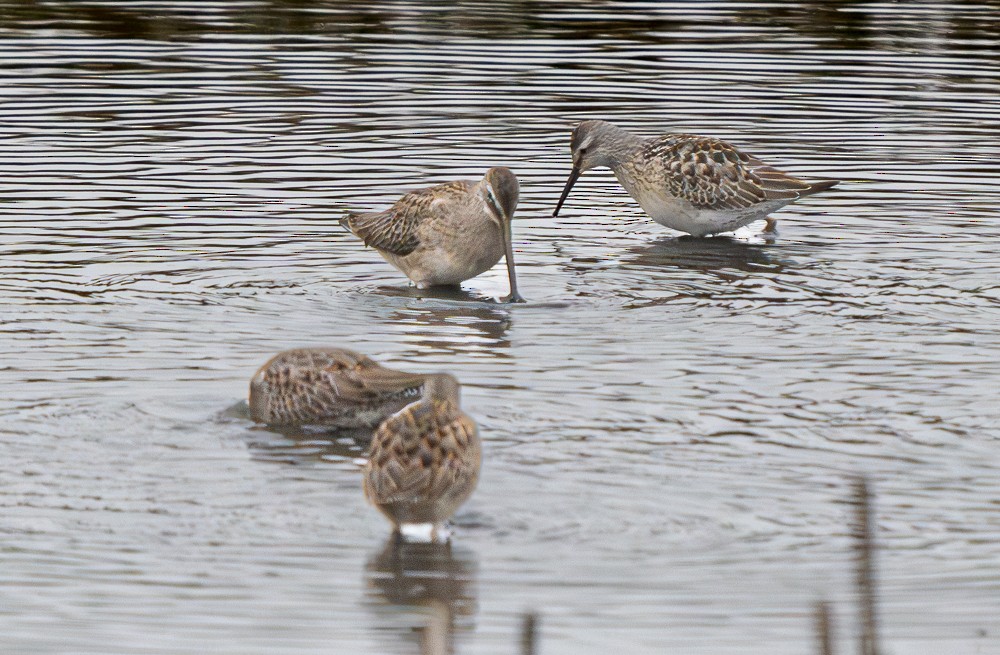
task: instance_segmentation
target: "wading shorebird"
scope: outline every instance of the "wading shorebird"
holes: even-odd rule
[[[401,271],[421,289],[433,286],[457,285],[488,270],[505,256],[511,292],[502,302],[524,302],[517,290],[511,232],[511,221],[519,199],[518,179],[508,168],[494,167],[479,181],[454,181],[426,188],[406,194],[387,210],[375,213],[348,214],[340,223],[376,250],[391,264]]]
[[[303,348],[285,351],[272,358],[256,372],[250,383],[249,402],[251,417],[255,422],[278,426],[314,425],[341,428],[374,428],[387,418],[421,396],[425,376],[397,371],[379,365],[368,357],[346,349],[334,348]]]
[[[838,184],[837,180],[804,181],[780,171],[718,139],[684,134],[670,134],[649,139],[642,138],[603,120],[590,120],[579,123],[571,135],[573,168],[553,215],[557,215],[574,184],[583,172],[598,167],[609,167],[626,191],[654,221],[664,226],[696,236],[703,236],[732,231],[753,222],[802,197],[826,190]],[[777,220],[768,219],[765,230],[773,231]]]
[[[426,375],[423,396],[383,422],[373,436],[363,482],[365,497],[393,523],[397,535],[419,526],[430,526],[432,540],[447,539],[444,524],[471,494],[477,484],[481,462],[481,446],[476,423],[460,409],[460,389],[458,381],[449,374]]]

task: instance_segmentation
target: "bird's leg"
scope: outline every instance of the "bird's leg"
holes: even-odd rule
[[[435,543],[446,543],[450,544],[451,532],[446,523],[436,523],[432,525],[431,537],[431,541]]]
[[[777,234],[777,219],[771,218],[766,218],[766,223],[762,233],[769,234]]]

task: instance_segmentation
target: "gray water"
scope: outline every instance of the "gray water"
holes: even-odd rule
[[[883,639],[893,654],[1000,654],[1000,180],[1000,7],[995,3],[452,3],[449,11],[389,0],[361,10],[341,1],[34,2],[0,1],[0,552],[0,641],[3,653],[415,653],[432,604],[453,613],[456,653],[514,653],[520,612],[538,609],[544,655],[604,653],[813,653],[812,603],[831,599],[844,652],[854,628],[850,488],[853,474],[866,473],[877,490]],[[358,470],[364,448],[346,437],[270,433],[232,412],[255,369],[276,351],[305,344],[351,347],[399,369],[455,373],[486,443],[480,488],[458,515],[451,550],[418,545],[394,553],[385,521],[363,501]],[[585,174],[557,220],[550,214],[569,170],[568,136],[575,121],[596,116],[648,135],[678,130],[721,137],[797,175],[845,179],[841,187],[782,209],[778,237],[681,238],[647,219],[606,170]],[[344,211],[382,209],[407,190],[458,177],[477,178],[492,164],[513,167],[523,184],[514,232],[524,306],[495,304],[507,290],[504,265],[468,282],[459,296],[421,297],[395,270],[336,225]]]

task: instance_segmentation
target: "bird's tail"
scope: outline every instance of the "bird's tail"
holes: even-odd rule
[[[840,180],[821,180],[823,181],[811,182],[808,188],[799,192],[799,196],[806,196],[825,191],[839,184]]]
[[[758,179],[767,199],[783,199],[792,200],[824,191],[838,184],[840,180],[833,180],[809,181],[801,179],[763,163],[758,160],[752,160],[758,165],[752,170]]]

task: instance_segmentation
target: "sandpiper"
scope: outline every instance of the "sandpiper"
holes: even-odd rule
[[[670,134],[646,140],[601,119],[580,122],[573,132],[571,142],[573,168],[553,215],[557,215],[574,184],[583,172],[598,167],[610,168],[626,191],[654,221],[670,228],[697,236],[729,232],[760,219],[801,197],[829,189],[837,184],[836,180],[806,182],[780,171],[718,139],[684,134]],[[769,218],[765,230],[773,231],[776,221]]]
[[[405,194],[388,210],[376,213],[349,214],[340,222],[368,245],[373,247],[390,263],[405,274],[421,289],[433,286],[457,285],[492,268],[503,256],[507,259],[510,293],[503,302],[524,302],[517,290],[511,235],[511,221],[519,199],[518,179],[508,168],[494,167],[479,181],[453,181]]]
[[[407,527],[430,526],[432,541],[445,537],[444,523],[471,494],[477,484],[481,461],[481,447],[476,423],[460,409],[460,388],[456,378],[447,374],[426,375],[423,396],[383,422],[373,436],[368,460],[364,470],[364,491],[367,499],[379,509],[394,525],[397,533],[403,533]]]
[[[278,426],[310,425],[341,428],[373,428],[393,414],[420,397],[425,376],[397,371],[381,366],[366,356],[342,348],[303,348],[281,352],[266,363],[256,372],[250,383],[249,404],[252,419],[257,422]]]

